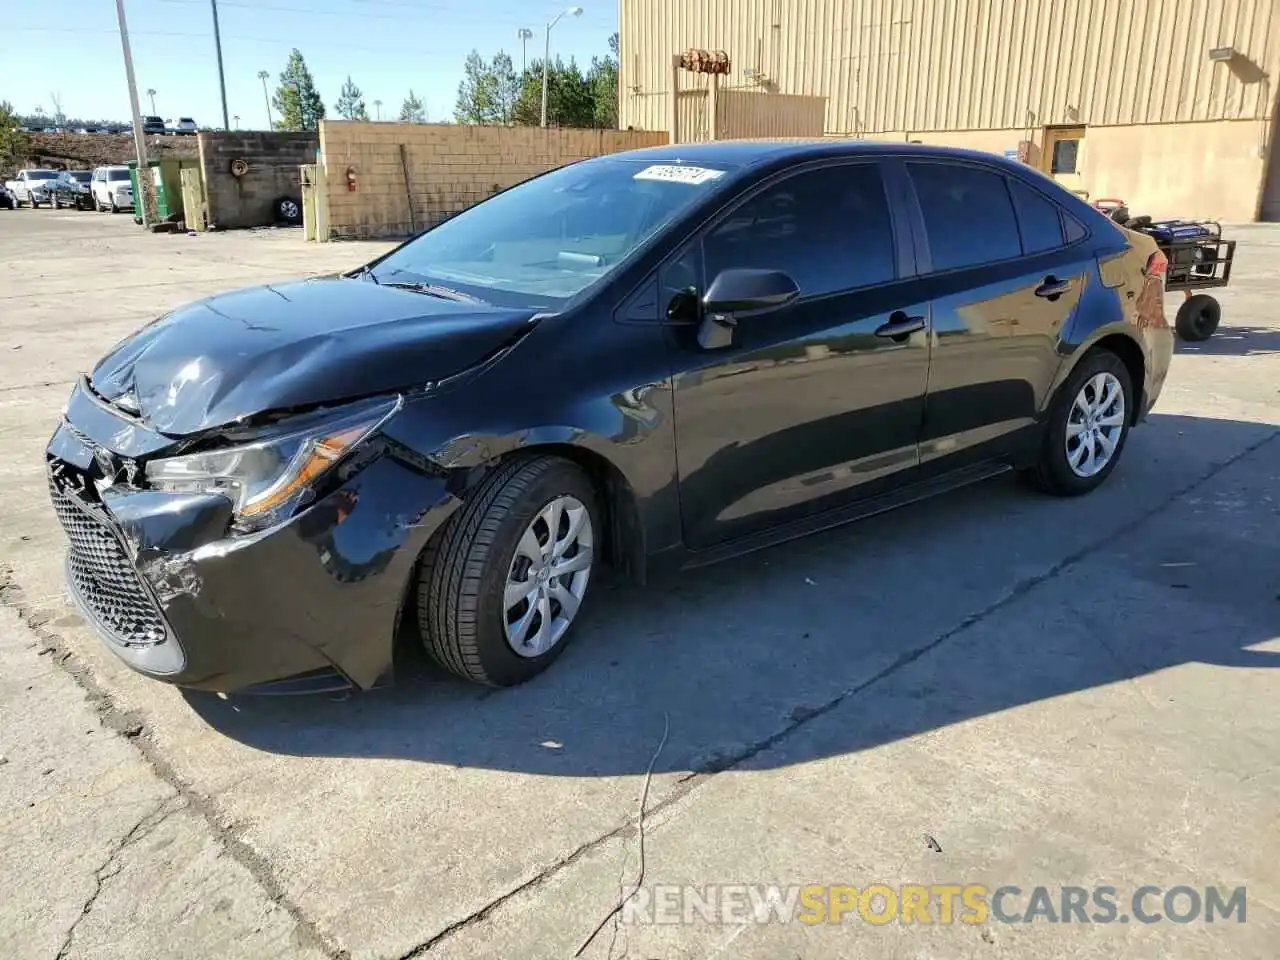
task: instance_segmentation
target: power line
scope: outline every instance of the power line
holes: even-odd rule
[[[411,46],[380,45],[376,47],[355,45],[342,40],[337,44],[340,49],[371,53],[440,54],[458,53],[457,44],[445,44],[433,47],[428,45],[415,44]],[[115,30],[105,28],[83,27],[45,27],[18,25],[4,27],[5,32],[36,32],[106,34],[116,34]],[[247,43],[254,43],[289,48],[297,45],[296,40],[279,37],[255,37],[223,33],[221,39]],[[145,36],[213,40],[212,32],[140,31],[130,30],[130,36]]]
[[[457,6],[443,3],[414,3],[394,4],[389,0],[382,0],[383,8],[395,6],[398,12],[379,13],[360,11],[326,9],[310,6],[265,4],[235,0],[219,0],[219,7],[240,8],[256,12],[267,11],[350,18],[354,15],[363,20],[371,19],[404,22],[413,12],[430,13],[455,13]],[[449,17],[450,23],[492,26],[497,18],[508,17],[514,22],[522,19],[527,11],[522,6],[508,11],[496,11],[486,17]],[[157,2],[186,6],[202,4],[204,0],[157,0]],[[616,20],[606,17],[598,20],[584,15],[584,22],[613,25]],[[374,0],[347,0],[352,3],[372,4]]]

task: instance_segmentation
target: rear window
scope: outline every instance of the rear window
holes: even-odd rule
[[[907,164],[920,203],[934,271],[945,271],[1016,258],[1022,254],[1022,244],[1016,217],[1004,176],[981,168],[956,164],[911,162]]]
[[[53,171],[40,169],[38,170],[30,170],[27,173],[29,179],[55,179],[58,175]]]
[[[1009,179],[1008,186],[1014,200],[1021,232],[1024,253],[1030,254],[1060,248],[1064,243],[1063,229],[1058,206],[1042,194],[1017,180]]]

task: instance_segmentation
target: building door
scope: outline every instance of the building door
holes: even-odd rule
[[[1258,217],[1261,222],[1280,222],[1280,146],[1275,138],[1280,130],[1280,113],[1274,118],[1271,136],[1271,148],[1269,152],[1267,168],[1263,180],[1263,187]]]
[[[1083,191],[1083,169],[1085,129],[1082,125],[1072,127],[1046,127],[1044,138],[1044,148],[1042,152],[1042,170],[1050,175],[1068,189],[1077,192]]]

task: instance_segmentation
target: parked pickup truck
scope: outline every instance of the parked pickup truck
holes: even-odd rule
[[[53,191],[58,178],[58,171],[43,169],[23,169],[18,172],[15,178],[5,184],[15,197],[19,205],[29,203],[34,208],[41,204],[53,205]]]

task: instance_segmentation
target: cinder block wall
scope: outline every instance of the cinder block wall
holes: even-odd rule
[[[320,131],[328,210],[328,240],[404,236],[423,229],[527,178],[564,164],[594,156],[667,143],[665,131],[580,130],[438,124],[406,124],[322,121]],[[347,169],[355,175],[355,191],[348,190]]]
[[[320,140],[315,132],[203,132],[197,135],[208,211],[208,223],[222,229],[266,226],[275,222],[273,205],[276,199],[288,195],[301,202],[300,165],[315,162]],[[231,165],[235,159],[244,159],[248,165],[247,174],[238,178],[231,174]]]

